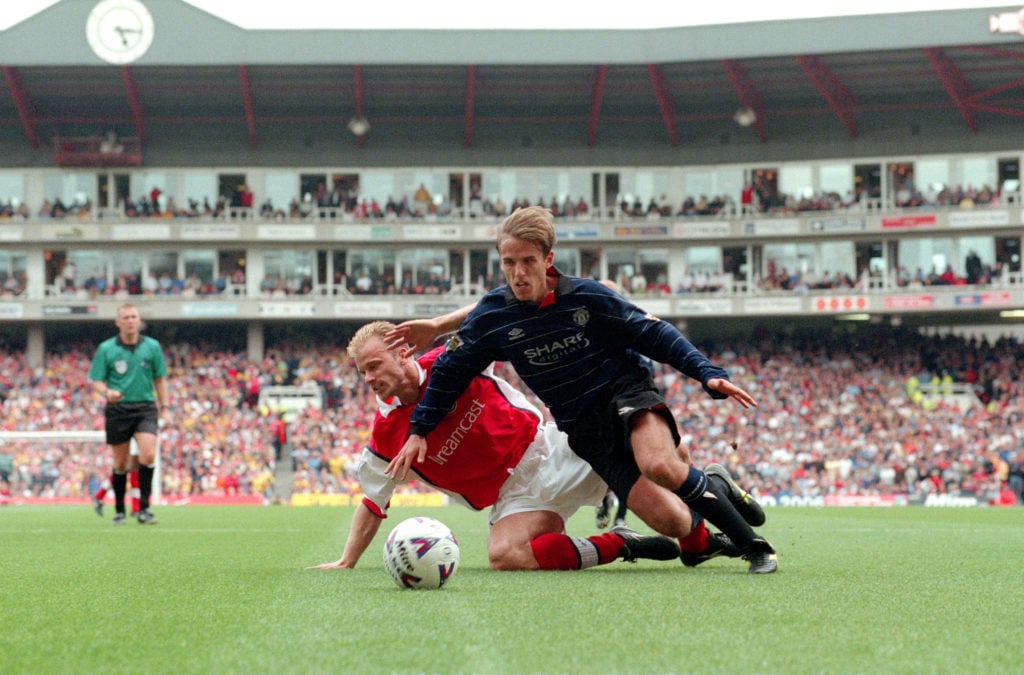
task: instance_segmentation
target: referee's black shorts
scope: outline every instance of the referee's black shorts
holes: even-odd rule
[[[138,432],[158,434],[158,411],[155,402],[123,402],[108,404],[105,408],[105,422],[106,442],[111,445],[118,445],[129,441]]]
[[[654,383],[649,370],[640,364],[626,369],[612,386],[610,392],[587,411],[568,434],[570,446],[575,453],[588,462],[620,499],[626,499],[641,473],[636,461],[630,439],[631,420],[638,412],[650,411],[663,417],[666,421],[676,445],[680,443],[680,436],[675,419],[663,396]]]

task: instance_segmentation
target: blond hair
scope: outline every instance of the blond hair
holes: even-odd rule
[[[346,350],[349,356],[354,358],[362,347],[372,338],[376,337],[383,340],[385,335],[396,327],[393,323],[386,321],[380,320],[366,324],[359,328],[350,340],[347,346]]]
[[[556,242],[556,238],[551,211],[544,207],[533,206],[519,208],[505,218],[498,228],[496,245],[498,249],[508,239],[514,239],[523,241],[533,244],[538,247],[545,256],[553,249]]]

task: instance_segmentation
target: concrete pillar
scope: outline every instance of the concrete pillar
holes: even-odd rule
[[[26,353],[26,359],[29,366],[34,368],[43,365],[45,350],[45,335],[42,323],[30,323],[27,328]]]
[[[248,358],[253,361],[260,361],[264,356],[265,350],[263,321],[253,321],[248,324],[247,343]]]

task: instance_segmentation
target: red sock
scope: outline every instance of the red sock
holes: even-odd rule
[[[541,570],[577,570],[611,562],[617,558],[623,546],[623,540],[618,534],[606,533],[584,539],[572,537],[561,533],[545,533],[533,539],[530,544]]]
[[[680,548],[685,552],[698,553],[705,551],[709,545],[710,535],[702,518],[685,537],[679,539]]]
[[[131,512],[136,513],[140,510],[139,474],[137,470],[129,472],[130,493],[131,499]]]
[[[113,473],[108,478],[104,480],[100,487],[94,496],[96,500],[102,501],[105,497],[106,493],[112,488]]]

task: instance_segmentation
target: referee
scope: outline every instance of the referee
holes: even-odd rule
[[[139,498],[138,523],[151,524],[157,521],[149,509],[156,458],[158,423],[161,412],[167,411],[166,363],[160,343],[154,339],[140,334],[142,322],[137,308],[128,302],[118,307],[116,322],[119,334],[100,343],[92,362],[88,376],[95,390],[104,399],[106,441],[113,449],[113,484],[116,513],[112,524],[119,525],[126,523],[125,510],[126,479],[129,466],[130,442],[134,439],[138,448]]]

